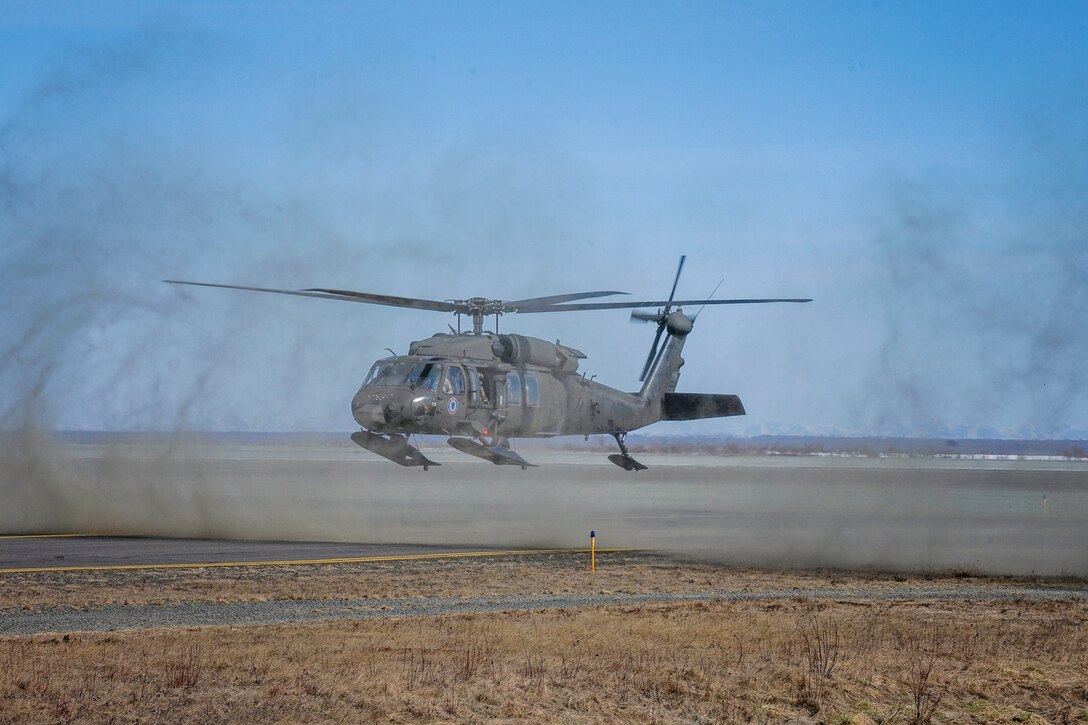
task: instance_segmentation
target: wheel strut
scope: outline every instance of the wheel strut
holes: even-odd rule
[[[626,432],[622,433],[614,433],[612,434],[616,441],[618,445],[623,456],[629,457],[629,452],[627,447],[625,443]]]

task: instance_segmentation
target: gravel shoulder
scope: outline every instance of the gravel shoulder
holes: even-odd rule
[[[44,607],[0,613],[0,635],[27,635],[51,632],[104,631],[211,626],[244,626],[421,616],[436,616],[593,607],[702,602],[715,603],[778,600],[828,600],[838,602],[929,602],[933,601],[976,602],[1024,601],[1037,602],[1088,602],[1088,591],[1049,587],[965,586],[914,586],[908,587],[863,589],[819,587],[752,591],[704,591],[609,594],[519,595],[397,599],[344,599],[231,602],[197,602],[163,605],[109,605],[79,609]]]
[[[588,572],[582,553],[564,553],[488,559],[443,559],[339,565],[221,569],[54,572],[11,575],[0,578],[0,635],[25,635],[48,632],[105,631],[153,628],[261,625],[460,614],[704,602],[795,600],[848,602],[997,601],[1088,601],[1088,583],[1069,580],[1020,580],[962,576],[911,576],[820,571],[804,572],[724,568],[643,552],[618,552],[601,556],[597,572]]]
[[[1088,590],[1088,582],[1077,580],[983,577],[966,573],[921,575],[823,570],[792,570],[741,568],[712,565],[651,552],[615,552],[598,555],[596,572],[590,572],[587,553],[567,552],[491,558],[415,560],[321,565],[45,572],[0,575],[0,612],[46,607],[82,608],[112,605],[161,605],[200,602],[212,603],[314,600],[400,599],[480,596],[681,593],[718,591],[749,592],[826,588],[853,590],[900,590],[906,587],[936,586],[943,587],[994,586],[1031,588],[1044,587],[1080,592]]]

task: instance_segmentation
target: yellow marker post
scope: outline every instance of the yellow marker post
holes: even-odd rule
[[[591,530],[590,535],[591,564],[591,572],[595,572],[595,530]]]

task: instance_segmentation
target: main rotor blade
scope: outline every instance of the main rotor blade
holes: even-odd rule
[[[335,299],[390,306],[418,309],[453,312],[461,311],[464,307],[454,303],[398,296],[343,290],[312,288],[304,291],[333,295]]]
[[[670,305],[674,307],[691,306],[707,304],[714,305],[758,304],[771,303],[804,303],[811,302],[812,298],[768,298],[766,299],[744,299],[659,301],[621,302],[608,302],[552,305],[540,308],[524,309],[516,310],[520,313],[553,312],[618,309],[630,309],[644,307],[659,307]]]
[[[459,307],[451,303],[411,298],[346,291],[322,289],[290,290],[234,285],[175,280],[164,280],[164,282],[174,284],[251,291],[336,300],[368,303],[381,305],[451,312],[459,311]]]
[[[504,305],[510,308],[531,307],[535,307],[591,298],[615,295],[625,295],[630,293],[616,291],[597,291],[593,292],[587,292],[566,294],[529,298],[505,302]]]

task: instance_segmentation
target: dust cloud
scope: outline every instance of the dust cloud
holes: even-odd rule
[[[224,235],[236,231],[229,222],[253,207],[226,188],[211,170],[143,130],[153,112],[141,101],[162,83],[183,83],[188,76],[183,69],[201,52],[202,43],[151,28],[110,49],[70,49],[0,124],[0,240],[0,281],[8,310],[0,321],[0,427],[7,429],[100,427],[168,430],[185,425],[190,404],[216,391],[216,368],[209,362],[230,338],[247,339],[248,322],[239,315],[223,315],[220,324],[200,336],[186,331],[189,311],[158,288],[165,271],[191,269],[219,228]],[[204,363],[194,367],[178,366],[175,361],[189,354]]]
[[[1081,328],[1088,317],[1088,232],[1083,222],[1088,210],[1088,139],[1071,119],[1085,116],[1082,109],[1049,110],[1064,123],[1062,130],[1041,119],[1021,120],[1002,155],[1005,164],[988,188],[964,189],[948,178],[897,178],[885,182],[881,209],[874,213],[872,255],[877,267],[874,283],[883,339],[865,383],[858,418],[870,430],[896,435],[1063,437],[1070,426],[1078,426],[1088,402],[1088,339]]]
[[[532,282],[505,279],[499,290],[490,268],[470,252],[504,246],[503,263],[513,270],[535,265],[542,248],[558,253],[574,244],[587,208],[575,165],[539,139],[533,148],[518,148],[518,137],[464,139],[430,152],[417,166],[389,162],[386,136],[396,124],[411,128],[413,109],[390,109],[372,98],[365,74],[268,81],[283,96],[269,107],[236,107],[233,84],[261,63],[198,29],[152,25],[102,46],[66,48],[38,81],[0,120],[0,281],[6,313],[0,320],[0,428],[20,428],[19,412],[33,398],[38,425],[63,430],[339,430],[353,425],[347,404],[374,356],[453,320],[426,313],[267,296],[181,289],[161,283],[167,277],[287,288],[326,286],[438,298],[555,293],[550,283],[569,285],[570,271],[555,265]]]
[[[193,440],[172,448],[146,442],[60,443],[39,439],[29,454],[4,452],[4,478],[0,530],[7,532],[64,532],[181,537],[520,547],[584,547],[590,530],[597,530],[599,546],[647,548],[730,565],[989,574],[1088,576],[1088,497],[1083,466],[1073,463],[777,458],[645,457],[651,468],[636,475],[615,468],[600,455],[533,451],[530,457],[542,467],[521,471],[460,459],[456,452],[428,452],[444,465],[427,472],[401,468],[359,450],[323,445],[244,444]]]
[[[382,130],[356,121],[378,116],[307,97],[305,117],[252,124],[265,140],[284,134],[287,173],[263,184],[245,154],[228,154],[240,139],[217,136],[215,118],[202,118],[189,104],[194,94],[233,114],[229,86],[216,73],[237,58],[199,32],[148,27],[111,48],[71,48],[0,124],[0,281],[5,309],[0,324],[0,533],[73,532],[130,535],[524,546],[580,546],[593,528],[606,546],[652,547],[739,564],[927,569],[956,567],[996,573],[1087,573],[1083,496],[1065,489],[1050,493],[1054,517],[1038,521],[1035,482],[1004,497],[975,495],[957,520],[944,515],[949,493],[929,485],[930,508],[890,472],[832,474],[759,465],[688,467],[660,462],[638,479],[604,464],[558,462],[525,472],[452,461],[424,476],[350,449],[237,447],[201,443],[189,430],[333,430],[350,425],[347,403],[373,352],[418,334],[418,318],[384,310],[380,330],[361,324],[354,306],[193,294],[169,288],[158,280],[180,278],[297,287],[317,284],[442,298],[496,291],[486,270],[448,271],[454,261],[446,247],[486,249],[508,244],[507,267],[538,269],[543,248],[557,255],[583,241],[576,231],[589,227],[584,180],[559,155],[512,146],[490,156],[482,139],[428,167],[387,182],[361,172],[377,151],[365,139]],[[1081,197],[1037,195],[1036,218],[1069,222],[1043,232],[1059,246],[1026,269],[1039,284],[1037,297],[988,292],[987,273],[1024,269],[1015,243],[981,268],[959,212],[917,188],[897,190],[893,220],[881,237],[888,336],[874,374],[871,416],[878,426],[901,419],[918,426],[945,419],[931,409],[947,377],[931,360],[934,325],[954,355],[957,332],[972,329],[964,358],[979,364],[953,371],[968,409],[998,412],[1006,390],[1045,427],[1085,394],[1084,338],[1075,327],[1087,309]],[[52,430],[158,431],[153,441],[59,437]],[[575,272],[555,264],[539,289],[514,288],[521,295],[552,293]],[[399,285],[439,279],[443,290]],[[926,473],[944,484],[957,477]],[[199,62],[220,54],[223,64]]]
[[[221,471],[224,462],[200,450],[192,430],[333,430],[351,425],[348,403],[374,352],[418,335],[418,318],[383,308],[379,325],[361,324],[357,306],[196,293],[167,286],[162,278],[181,278],[290,287],[320,285],[435,296],[498,293],[487,270],[474,265],[462,276],[447,248],[517,245],[504,261],[518,269],[542,248],[563,249],[570,224],[584,210],[578,180],[545,148],[519,153],[479,138],[439,156],[432,167],[389,180],[366,169],[381,152],[379,114],[369,112],[365,87],[317,83],[313,94],[282,86],[287,99],[270,114],[258,108],[247,129],[258,141],[220,136],[214,113],[252,113],[233,107],[230,84],[238,76],[221,72],[241,59],[210,36],[189,28],[149,26],[110,45],[64,48],[32,89],[0,118],[0,281],[5,303],[0,332],[0,533],[86,531],[127,535],[365,539],[409,536],[391,529],[382,507],[352,506],[320,495],[321,466],[291,477],[292,464],[274,459],[268,472],[280,487],[255,493]],[[108,430],[155,432],[149,443],[128,446],[123,436],[83,445],[53,431]],[[441,291],[417,287],[421,278],[442,280]],[[518,533],[522,542],[545,540],[530,527]],[[368,470],[365,475],[384,484],[385,473]]]

